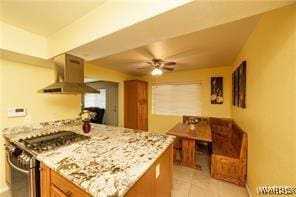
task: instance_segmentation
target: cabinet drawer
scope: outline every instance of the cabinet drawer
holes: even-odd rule
[[[51,195],[49,196],[54,197],[67,197],[67,195],[65,194],[58,188],[54,185],[51,185],[50,189],[50,193]]]
[[[52,184],[60,190],[66,195],[64,196],[79,197],[86,197],[91,196],[80,188],[69,181],[65,179],[65,178],[53,171],[51,171],[51,184]]]

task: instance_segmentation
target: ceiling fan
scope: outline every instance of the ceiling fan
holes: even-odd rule
[[[144,69],[148,67],[152,67],[154,69],[151,72],[151,73],[153,76],[157,76],[162,75],[164,70],[167,71],[172,71],[175,69],[169,66],[177,65],[176,64],[176,62],[170,61],[165,61],[161,59],[156,58],[152,58],[152,60],[145,63],[149,64],[148,65],[144,67],[138,68],[139,69]]]

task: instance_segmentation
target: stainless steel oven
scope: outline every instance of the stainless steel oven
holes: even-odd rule
[[[40,197],[40,171],[39,173],[40,162],[35,158],[39,153],[75,142],[82,140],[88,139],[89,137],[70,131],[55,131],[47,133],[43,133],[36,136],[31,136],[15,141],[10,141],[6,143],[6,156],[8,168],[6,169],[10,169],[9,176],[7,176],[10,180],[6,181],[10,183],[11,197]]]
[[[10,171],[10,191],[12,197],[36,197],[40,196],[39,171],[39,163],[36,159],[34,155],[33,155],[13,144],[6,145],[6,157],[7,161]]]

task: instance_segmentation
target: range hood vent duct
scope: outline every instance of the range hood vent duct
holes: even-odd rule
[[[99,91],[89,86],[84,83],[84,60],[81,58],[68,54],[63,54],[54,58],[55,66],[54,64],[55,76],[55,82],[52,84],[40,90],[38,90],[38,93],[50,93],[67,94],[71,94],[94,93],[100,93]]]

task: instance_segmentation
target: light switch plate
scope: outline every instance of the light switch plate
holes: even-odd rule
[[[13,117],[21,117],[26,116],[26,108],[22,107],[10,107],[12,108],[8,108],[7,114],[8,118]]]
[[[160,164],[157,164],[156,169],[156,179],[159,177],[160,173]]]

